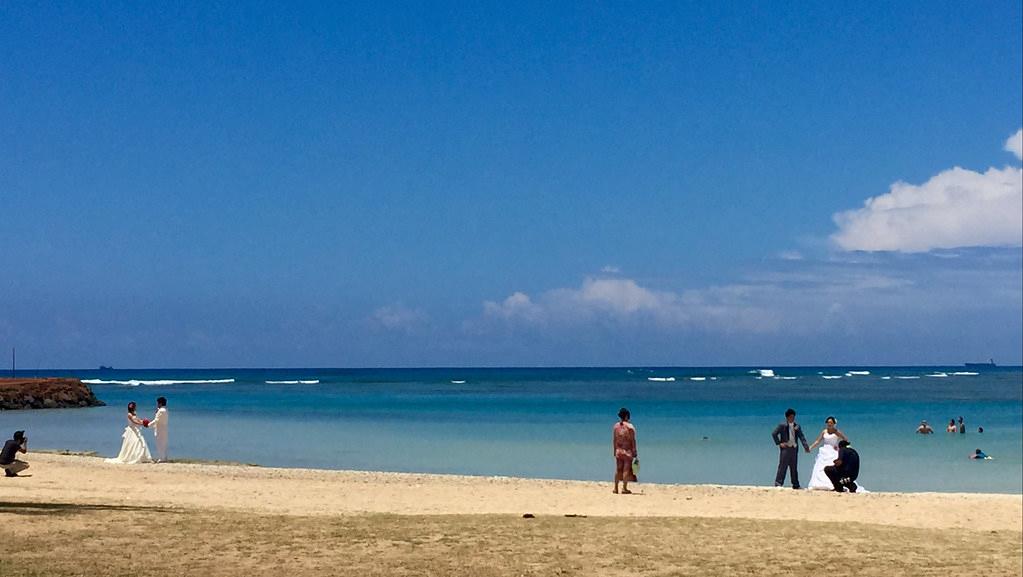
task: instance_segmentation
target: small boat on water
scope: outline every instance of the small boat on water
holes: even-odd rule
[[[112,366],[108,366],[102,365],[100,366],[99,366],[98,370],[113,370],[113,368]]]

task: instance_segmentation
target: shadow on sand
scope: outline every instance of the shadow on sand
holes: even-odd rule
[[[69,515],[93,512],[108,512],[112,511],[123,512],[172,513],[180,512],[170,508],[147,506],[114,505],[96,504],[17,502],[0,501],[0,514],[31,515]]]

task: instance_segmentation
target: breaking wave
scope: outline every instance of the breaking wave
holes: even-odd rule
[[[158,386],[182,384],[219,384],[234,383],[236,379],[217,379],[195,380],[139,380],[135,379],[127,380],[85,379],[81,381],[86,384],[114,384],[130,386]]]

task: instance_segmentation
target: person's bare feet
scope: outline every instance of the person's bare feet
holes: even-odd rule
[[[622,494],[632,494],[632,491],[627,489],[623,489],[622,492]]]
[[[613,493],[616,494],[620,493],[619,492],[619,491],[616,487],[614,490],[613,488]]]

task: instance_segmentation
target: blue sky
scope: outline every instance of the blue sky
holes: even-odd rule
[[[993,357],[1004,363],[1023,363],[1023,200],[1017,132],[1023,125],[1023,24],[1020,3],[684,4],[565,6],[530,4],[317,6],[270,3],[24,4],[0,6],[0,346],[16,346],[25,367],[338,366],[485,365],[956,363]]]

